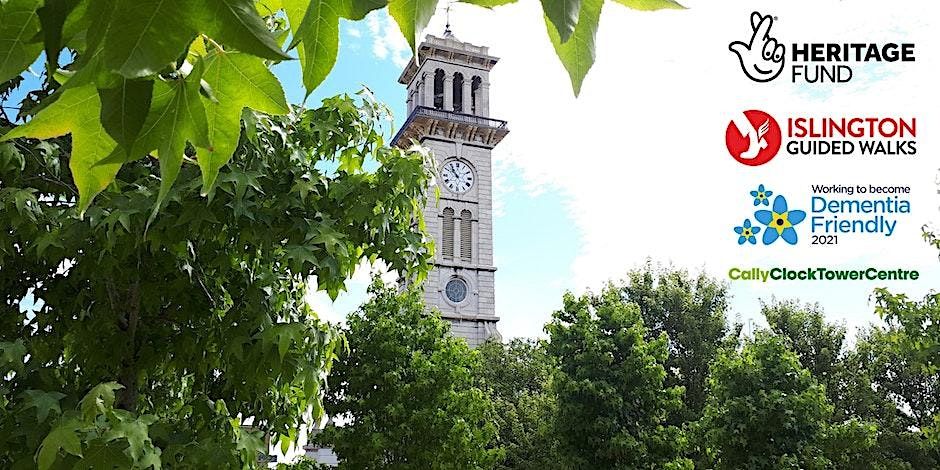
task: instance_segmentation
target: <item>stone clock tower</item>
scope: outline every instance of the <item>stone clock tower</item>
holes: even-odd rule
[[[492,229],[492,150],[508,132],[506,121],[489,118],[489,72],[499,59],[488,55],[488,48],[458,41],[448,29],[442,37],[428,36],[419,48],[418,61],[412,60],[402,73],[398,82],[407,86],[408,118],[393,140],[393,144],[405,147],[413,140],[430,149],[436,166],[436,181],[440,189],[440,199],[431,198],[424,212],[428,231],[433,236],[436,248],[434,267],[425,284],[425,300],[428,306],[440,310],[443,317],[451,322],[453,333],[475,347],[488,338],[499,335],[496,329],[495,300]]]

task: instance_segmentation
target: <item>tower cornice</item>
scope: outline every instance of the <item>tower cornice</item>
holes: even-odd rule
[[[478,46],[460,41],[452,37],[438,37],[428,34],[418,49],[418,60],[422,61],[431,59],[452,64],[476,68],[488,71],[492,69],[499,59],[489,54],[488,47]],[[398,80],[402,84],[408,85],[415,77],[420,67],[418,63],[413,58],[402,72]]]
[[[469,114],[460,113],[421,106],[414,109],[392,140],[392,144],[401,147],[407,147],[412,139],[419,142],[426,138],[437,138],[452,141],[457,140],[492,149],[510,132],[506,121]]]

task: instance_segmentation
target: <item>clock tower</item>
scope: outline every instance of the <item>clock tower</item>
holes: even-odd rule
[[[489,55],[487,47],[477,46],[457,40],[448,28],[442,38],[428,35],[419,47],[417,60],[412,60],[402,73],[398,81],[407,87],[408,118],[393,140],[393,144],[407,148],[413,140],[430,149],[433,155],[440,198],[430,200],[424,211],[425,221],[436,245],[434,266],[424,286],[424,297],[427,305],[440,311],[443,318],[451,322],[453,335],[466,339],[473,348],[491,337],[499,337],[496,327],[493,248],[492,211],[492,150],[508,132],[506,121],[489,118],[489,72],[499,59]]]

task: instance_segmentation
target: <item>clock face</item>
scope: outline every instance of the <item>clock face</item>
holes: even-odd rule
[[[441,176],[444,186],[456,193],[463,193],[469,190],[473,186],[474,180],[473,170],[464,162],[457,160],[452,160],[445,164],[441,171]]]

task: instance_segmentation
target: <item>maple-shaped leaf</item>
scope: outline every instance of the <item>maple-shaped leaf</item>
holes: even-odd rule
[[[19,75],[37,58],[43,47],[42,43],[32,41],[33,37],[40,31],[40,22],[36,10],[44,3],[40,0],[7,0],[0,3],[0,83]]]
[[[81,457],[82,453],[81,443],[78,432],[83,426],[81,422],[75,418],[71,417],[62,420],[48,433],[41,443],[37,453],[37,461],[39,470],[47,470],[54,464],[58,457],[60,450],[76,456]]]
[[[556,29],[559,35],[560,41],[563,43],[568,41],[577,24],[581,7],[581,0],[541,0],[541,2],[545,16]]]
[[[388,5],[389,13],[395,20],[398,25],[400,30],[407,40],[413,52],[417,55],[417,50],[416,45],[418,40],[418,36],[426,27],[434,13],[439,0],[391,0]]]
[[[297,49],[301,65],[304,86],[308,95],[326,78],[335,63],[338,52],[339,38],[339,19],[343,9],[343,0],[284,0],[284,9],[289,21],[293,37],[290,47]]]
[[[595,41],[603,0],[583,0],[576,27],[567,41],[563,41],[556,28],[550,19],[546,16],[546,27],[551,42],[558,56],[568,73],[576,96],[580,93],[581,87],[584,79],[594,62],[595,56]]]
[[[72,150],[69,165],[80,196],[78,210],[83,214],[96,195],[112,182],[122,162],[105,162],[106,158],[115,150],[116,144],[101,125],[99,118],[101,108],[98,92],[94,85],[90,84],[66,89],[57,100],[42,110],[27,123],[12,130],[3,136],[0,141],[5,141],[20,137],[43,139],[72,134]]]
[[[197,2],[192,2],[193,15],[188,19],[197,30],[230,47],[263,58],[275,60],[291,59],[279,47],[276,40],[259,15],[254,0],[204,0]]]
[[[59,392],[48,392],[40,390],[27,390],[22,393],[23,397],[23,409],[35,408],[38,422],[43,424],[53,410],[56,415],[61,415],[60,400],[66,396]]]
[[[204,61],[198,59],[187,76],[170,82],[158,81],[155,84],[150,112],[143,126],[132,156],[144,155],[156,149],[160,163],[161,185],[154,210],[158,210],[176,179],[181,168],[187,141],[197,147],[211,148],[209,138],[207,116],[200,94],[200,83],[204,68]]]
[[[207,194],[215,183],[220,168],[229,161],[237,146],[241,129],[240,120],[244,108],[250,108],[264,113],[280,115],[286,114],[289,110],[281,85],[272,72],[267,68],[262,60],[246,54],[234,52],[213,51],[204,58],[205,66],[204,80],[212,89],[217,101],[203,100],[207,119],[208,140],[212,143],[211,149],[203,146],[197,148],[197,161],[202,171],[203,183],[202,193]]]

